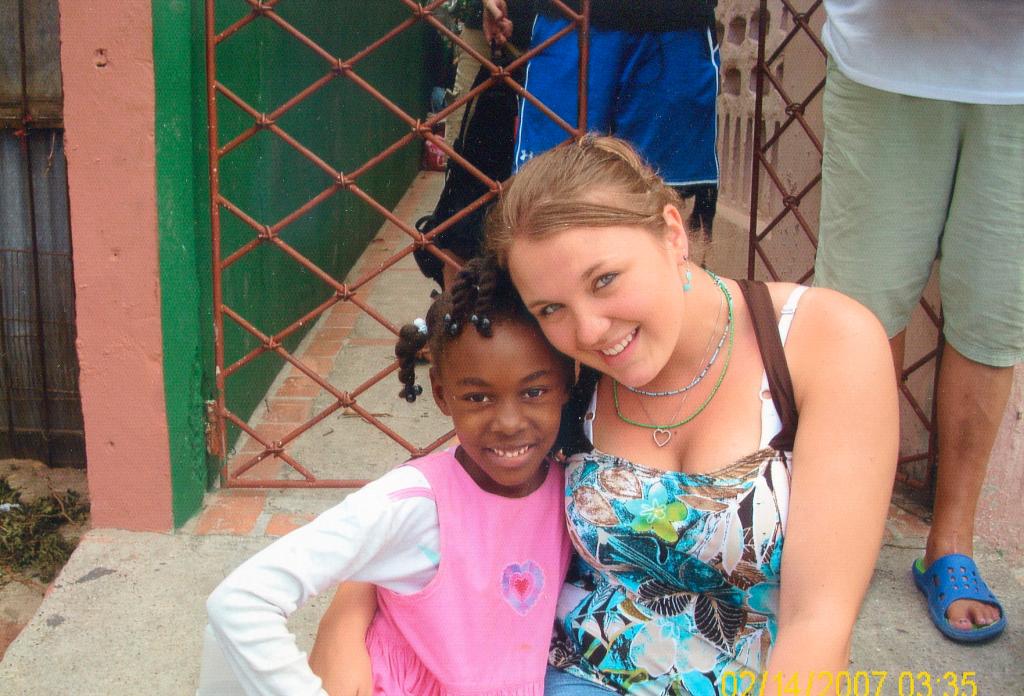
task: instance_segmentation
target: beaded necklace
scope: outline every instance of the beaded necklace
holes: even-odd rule
[[[710,350],[714,337],[713,332],[702,358],[703,368],[699,370],[697,374],[690,383],[680,388],[661,391],[650,391],[637,387],[632,387],[628,385],[621,385],[629,391],[639,395],[651,397],[667,397],[686,393],[695,387],[704,379],[715,363],[728,336],[729,323],[728,319],[714,350],[705,364],[704,360]],[[721,309],[720,302],[719,312],[716,316],[714,326],[717,327]],[[711,272],[705,269],[705,271],[714,276]]]
[[[618,392],[619,383],[613,379],[613,398],[616,414],[621,421],[634,426],[653,430],[652,436],[656,445],[660,448],[666,446],[671,439],[673,429],[686,425],[702,413],[716,394],[722,384],[730,362],[734,344],[735,329],[732,298],[725,284],[714,273],[707,271],[724,295],[728,311],[727,318],[728,346],[722,369],[713,387],[699,407],[692,413],[683,419],[675,423],[663,425],[641,422],[630,419],[622,413]]]

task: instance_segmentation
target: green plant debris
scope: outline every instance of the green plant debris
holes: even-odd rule
[[[6,480],[0,479],[0,528],[0,585],[12,579],[15,574],[34,577],[44,582],[50,582],[67,561],[75,545],[59,533],[63,525],[83,523],[88,517],[88,507],[77,492],[59,493],[55,492],[32,503],[22,503],[18,492],[9,485]]]

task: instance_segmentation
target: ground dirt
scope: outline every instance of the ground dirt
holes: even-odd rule
[[[64,542],[56,553],[62,558],[64,548],[69,552],[77,543],[78,539],[88,528],[88,517],[80,508],[89,505],[85,469],[49,468],[36,460],[18,459],[0,459],[0,488],[8,494],[0,502],[0,534],[11,534],[15,511],[27,509],[40,501],[52,501],[55,510],[62,511],[69,501],[78,501],[69,516],[77,521],[60,521],[57,533]],[[19,559],[17,564],[0,563],[0,659],[37,610],[49,585],[60,568],[54,568],[52,560],[48,563],[29,558]],[[18,503],[10,502],[15,494]]]

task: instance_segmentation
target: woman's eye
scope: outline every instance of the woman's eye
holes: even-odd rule
[[[539,311],[538,314],[541,318],[548,317],[552,315],[560,309],[561,309],[562,305],[558,304],[551,304],[543,306]]]
[[[548,389],[540,387],[537,387],[526,390],[524,393],[525,398],[534,399],[539,398],[545,394]]]
[[[608,273],[597,277],[594,283],[594,288],[599,289],[603,288],[610,284],[617,276],[617,273]]]

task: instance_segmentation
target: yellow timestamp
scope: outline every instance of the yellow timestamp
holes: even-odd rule
[[[719,683],[721,696],[764,696],[766,691],[786,696],[909,696],[978,696],[978,690],[975,680],[976,673],[972,671],[957,672],[949,671],[941,674],[924,671],[902,671],[897,674],[886,671],[869,671],[865,670],[836,672],[826,671],[813,672],[805,675],[777,673],[773,675],[760,674],[751,670],[724,672]]]

